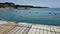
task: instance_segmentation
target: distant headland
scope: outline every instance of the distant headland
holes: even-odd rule
[[[12,8],[17,9],[21,9],[25,8],[23,9],[34,8],[47,8],[49,7],[44,7],[36,6],[24,5],[17,5],[14,3],[8,2],[4,2],[6,3],[0,3],[0,8]]]

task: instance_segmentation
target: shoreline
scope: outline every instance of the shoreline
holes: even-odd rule
[[[25,22],[18,22],[8,21],[0,20],[0,24],[4,24],[11,23],[23,24],[26,24],[37,25],[49,26],[54,26],[56,25],[52,25],[40,24],[29,23]],[[60,26],[56,26],[59,27],[60,27]],[[2,22],[4,23],[1,23]]]
[[[15,9],[13,8],[5,7],[7,8],[0,8],[0,10],[11,9]]]

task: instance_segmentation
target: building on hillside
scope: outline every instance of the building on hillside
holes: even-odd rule
[[[10,8],[10,9],[14,8],[15,4],[14,3],[10,3],[6,2],[4,3],[0,3],[0,8]]]

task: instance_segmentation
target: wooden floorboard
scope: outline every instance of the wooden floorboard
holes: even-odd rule
[[[34,24],[36,25],[32,24],[15,24],[17,23],[13,24],[15,23],[10,24],[12,23],[8,24],[0,25],[0,34],[60,34],[60,26],[50,26],[46,25],[48,26],[44,25],[38,25]]]

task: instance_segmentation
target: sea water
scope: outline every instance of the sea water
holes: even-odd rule
[[[17,22],[23,22],[28,23],[41,24],[52,25],[56,25],[60,26],[60,8],[32,8],[24,10],[16,9],[9,9],[11,10],[6,9],[2,10],[0,8],[0,20],[12,21]]]

